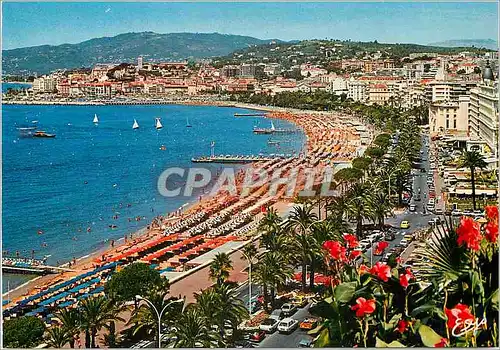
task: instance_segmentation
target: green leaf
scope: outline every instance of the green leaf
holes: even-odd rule
[[[497,288],[491,295],[488,300],[488,301],[493,309],[494,310],[498,311],[499,309],[499,289]]]
[[[356,282],[350,282],[346,283],[343,283],[339,285],[335,288],[334,295],[337,302],[346,303],[348,303],[352,298],[354,294],[356,286]]]
[[[438,334],[431,328],[425,325],[421,325],[418,330],[418,331],[423,342],[425,346],[430,347],[434,347],[434,345],[440,342],[442,337]]]
[[[444,314],[443,310],[442,310],[435,305],[431,304],[426,304],[416,308],[411,312],[411,316],[414,317],[418,317],[421,313],[425,313],[427,315],[431,314],[435,314],[438,315],[441,319],[446,320],[446,316]]]
[[[397,341],[392,341],[392,342],[388,344],[383,341],[377,337],[376,339],[376,343],[375,347],[392,347],[401,348],[406,346]]]
[[[314,342],[314,347],[319,348],[326,347],[330,344],[329,333],[328,329],[326,327],[319,335]]]

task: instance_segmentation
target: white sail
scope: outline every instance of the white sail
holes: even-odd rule
[[[139,125],[135,119],[134,118],[133,129],[138,129],[139,127]]]
[[[186,127],[191,127],[190,122],[189,124],[189,120],[190,119],[186,118]]]
[[[93,123],[98,123],[99,121],[97,114],[94,115]]]
[[[271,122],[271,130],[275,130],[275,127],[272,121]]]
[[[156,129],[161,129],[162,127],[162,125],[160,121],[160,118],[156,118]]]

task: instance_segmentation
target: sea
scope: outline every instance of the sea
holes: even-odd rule
[[[158,190],[158,178],[165,169],[172,167],[206,167],[214,174],[221,170],[222,164],[195,164],[190,161],[194,157],[210,155],[212,141],[215,154],[247,155],[293,153],[297,154],[304,148],[305,136],[301,131],[294,135],[272,136],[274,140],[286,140],[280,148],[267,144],[270,136],[252,134],[253,127],[270,127],[270,120],[262,117],[235,117],[234,113],[251,113],[256,111],[228,107],[169,105],[93,106],[44,106],[2,105],[2,164],[3,179],[2,188],[2,249],[4,254],[26,256],[47,257],[47,264],[62,264],[107,246],[111,240],[117,240],[144,227],[156,216],[172,212],[184,205],[197,201],[202,192],[194,192],[191,196],[163,197]],[[55,138],[28,138],[17,128],[32,127],[56,135]],[[4,275],[2,287],[4,292],[26,281],[29,276]],[[276,128],[296,128],[290,122],[274,119]],[[182,186],[185,178],[174,178],[167,185]],[[163,128],[159,131],[155,127],[155,117],[160,117]],[[139,129],[132,130],[134,119],[139,123]],[[93,124],[94,115],[98,115],[99,123]]]
[[[30,83],[2,83],[2,93],[6,93],[9,88],[17,90],[27,89],[31,88],[32,84]]]

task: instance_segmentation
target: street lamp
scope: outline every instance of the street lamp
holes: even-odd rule
[[[166,304],[161,311],[162,312],[159,312],[152,302],[145,298],[139,295],[136,295],[136,299],[145,301],[148,304],[154,309],[158,318],[158,348],[161,348],[161,319],[163,314],[166,309],[166,308],[175,303],[184,302],[184,299],[180,299],[174,300]]]
[[[248,304],[249,314],[251,317],[252,313],[252,288],[251,290],[252,283],[252,279],[251,281],[252,275],[251,276],[252,271],[253,257],[250,256],[242,250],[241,251],[242,255],[246,258],[249,264],[249,281],[248,279],[249,289]]]

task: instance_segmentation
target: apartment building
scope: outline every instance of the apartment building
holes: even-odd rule
[[[33,92],[36,93],[49,93],[56,92],[57,87],[57,83],[56,79],[53,78],[48,76],[42,76],[42,77],[34,79],[32,87]]]
[[[446,133],[453,132],[453,133],[460,132],[465,133],[469,130],[468,120],[468,116],[470,100],[470,96],[460,96],[458,101],[443,101],[430,104],[429,109],[429,117],[430,133]]]
[[[354,80],[354,78],[350,78],[352,79],[348,81],[347,88],[348,86],[348,92],[347,96],[354,101],[362,101],[362,102],[366,101],[368,96],[367,91],[367,85],[365,82]]]
[[[469,124],[469,133],[472,138],[483,140],[487,143],[489,150],[485,149],[485,153],[490,153],[496,158],[499,156],[498,149],[499,115],[498,102],[499,97],[498,82],[490,79],[485,79],[483,83],[471,90],[470,99]]]

